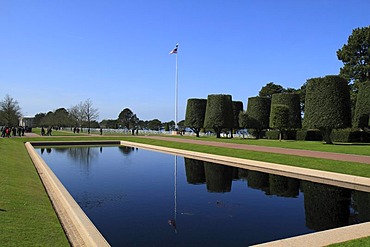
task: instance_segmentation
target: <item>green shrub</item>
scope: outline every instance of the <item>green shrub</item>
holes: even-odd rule
[[[266,131],[265,134],[266,138],[269,139],[273,140],[277,140],[279,139],[279,135],[280,131],[276,130],[269,130],[271,131]]]
[[[323,78],[312,78],[307,81],[305,104],[304,127],[310,129],[319,129],[323,135],[323,138],[326,143],[331,144],[332,142],[330,136],[333,129],[346,128],[351,126],[351,120],[350,99],[348,82],[344,78],[337,76],[326,76]]]
[[[295,130],[285,130],[284,132],[283,130],[282,136],[284,140],[296,140],[296,135],[297,131]],[[268,139],[274,140],[278,140],[279,138],[279,131],[277,130],[270,130],[265,132],[265,137]]]
[[[190,128],[195,132],[197,137],[199,137],[199,133],[204,124],[205,113],[206,109],[207,101],[206,99],[188,99],[187,104],[185,120],[185,126]]]
[[[359,142],[364,142],[369,143],[370,141],[370,133],[364,131],[349,129],[342,129],[338,130],[333,130],[332,137],[333,141],[338,142],[344,142],[348,143]]]
[[[277,105],[283,105],[287,107],[288,109],[288,119],[287,128],[294,128],[294,129],[302,127],[301,120],[300,98],[299,94],[283,93],[279,93],[281,94],[274,94],[272,95],[271,106],[272,106]],[[272,108],[274,107],[271,107],[270,118],[270,126],[271,124],[271,118]]]
[[[300,129],[302,130],[297,130],[296,135],[296,140],[313,141],[322,141],[322,135],[320,131],[318,130],[312,130]]]
[[[271,99],[264,97],[249,97],[248,100],[247,108],[246,112],[241,112],[239,116],[239,121],[241,128],[254,129],[256,134],[254,135],[257,139],[262,137],[262,130],[269,128],[269,119],[270,113]]]
[[[367,127],[369,126],[370,104],[370,81],[361,84],[358,91],[356,105],[354,117],[353,122],[353,127],[358,128],[362,128]]]
[[[204,127],[207,129],[212,129],[216,132],[217,138],[220,138],[220,134],[223,129],[232,129],[234,125],[233,121],[234,121],[232,101],[231,95],[215,94],[213,95],[208,95],[205,116]]]

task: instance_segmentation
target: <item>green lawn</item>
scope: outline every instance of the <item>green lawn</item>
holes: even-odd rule
[[[52,136],[72,136],[70,137],[77,136],[88,136],[88,134],[86,133],[81,133],[83,132],[77,133],[72,133],[74,132],[69,129],[71,128],[69,128],[65,130],[53,130],[52,132]],[[32,132],[41,136],[41,128],[34,128],[33,127]]]
[[[0,154],[1,158],[0,169],[0,240],[1,246],[69,246],[69,243],[60,224],[42,184],[23,144],[22,138],[0,138]]]
[[[41,182],[24,146],[24,141],[43,140],[52,141],[51,137],[36,137],[34,138],[0,138],[0,153],[1,157],[0,170],[0,240],[1,246],[70,246],[66,238]],[[356,163],[333,161],[319,159],[299,157],[287,155],[271,154],[216,147],[212,147],[182,143],[170,142],[127,136],[76,136],[72,133],[66,132],[55,138],[56,141],[91,140],[125,140],[196,151],[271,162],[310,168],[370,177],[370,165]],[[261,140],[231,140],[227,139],[217,140],[213,138],[201,138],[204,140],[250,143],[257,145],[266,144],[270,146],[292,145],[306,149],[329,146],[320,143],[308,142],[284,142]],[[370,237],[342,244],[339,246],[347,246],[370,245]],[[347,145],[351,153],[363,153],[362,145]],[[61,136],[66,134],[74,136]]]
[[[260,140],[252,139],[248,139],[232,138],[234,139],[220,138],[218,139],[212,136],[210,137],[202,137],[198,138],[190,136],[169,136],[175,138],[192,139],[196,139],[204,141],[211,141],[232,143],[254,145],[261,146],[280,147],[284,148],[301,149],[317,151],[321,151],[330,152],[352,154],[365,155],[370,156],[370,143],[335,143],[332,145],[322,143],[324,142],[310,141],[299,141],[283,140],[280,142],[276,140],[258,139]]]

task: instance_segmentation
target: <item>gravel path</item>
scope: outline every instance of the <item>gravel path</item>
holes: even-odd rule
[[[186,143],[190,143],[208,146],[223,147],[255,151],[271,153],[275,153],[293,155],[307,157],[311,157],[342,161],[356,162],[361,163],[370,164],[370,156],[360,155],[356,155],[337,153],[326,152],[305,150],[274,147],[260,146],[244,144],[227,143],[221,142],[207,141],[188,139],[182,139],[169,137],[157,136],[144,136],[141,138],[146,138],[176,142]]]

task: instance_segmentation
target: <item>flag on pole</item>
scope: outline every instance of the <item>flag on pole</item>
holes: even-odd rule
[[[178,42],[175,47],[169,54],[177,54],[178,48]]]

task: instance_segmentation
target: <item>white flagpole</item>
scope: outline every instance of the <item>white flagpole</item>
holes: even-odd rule
[[[178,129],[178,124],[177,126],[178,120],[178,51],[177,49],[176,58],[176,70],[175,87],[175,126],[176,132]],[[178,48],[178,43],[177,46]]]
[[[175,54],[176,56],[176,65],[175,82],[175,128],[177,132],[178,127],[177,122],[178,124],[178,42],[175,47],[170,53],[171,54]]]

